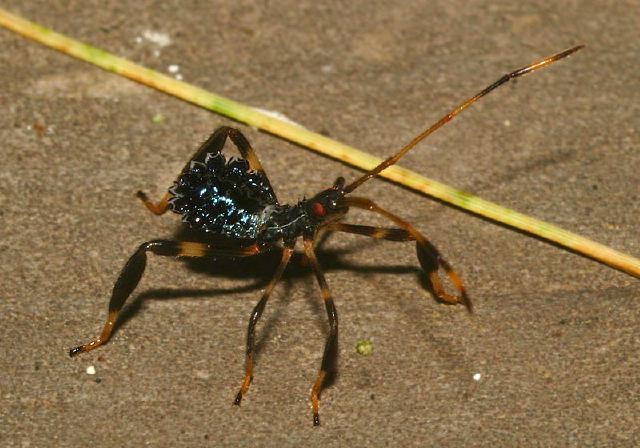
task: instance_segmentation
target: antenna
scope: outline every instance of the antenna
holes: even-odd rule
[[[480,92],[462,103],[412,140],[395,154],[388,158],[353,182],[344,188],[344,193],[350,193],[362,184],[395,163],[418,144],[430,135],[450,121],[456,116],[481,98],[510,80],[527,74],[534,71],[542,68],[568,56],[584,47],[584,45],[579,45],[561,52],[516,70],[503,76]]]

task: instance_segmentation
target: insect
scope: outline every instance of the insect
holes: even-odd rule
[[[395,163],[419,143],[482,97],[510,80],[540,69],[581,49],[581,44],[507,74],[458,106],[412,140],[397,152],[348,185],[341,176],[330,187],[293,205],[280,204],[259,159],[247,140],[239,130],[221,126],[202,144],[185,166],[172,186],[159,202],[152,202],[143,191],[136,194],[151,212],[159,216],[169,210],[182,216],[184,223],[201,235],[202,241],[151,240],[141,244],[125,264],[114,286],[108,309],[108,316],[100,335],[90,342],[70,350],[70,356],[96,349],[108,341],[123,305],[139,282],[145,270],[148,251],[160,256],[183,257],[248,257],[276,249],[282,249],[281,261],[250,316],[247,333],[244,377],[234,403],[239,406],[253,379],[255,348],[255,329],[270,296],[291,258],[297,240],[302,238],[303,251],[320,287],[329,322],[329,329],[319,372],[311,390],[313,425],[320,425],[319,398],[337,352],[338,334],[338,316],[330,290],[314,250],[314,243],[322,232],[329,231],[352,233],[383,240],[416,242],[418,261],[427,276],[429,288],[438,300],[450,304],[463,304],[471,312],[472,305],[460,277],[431,242],[411,224],[367,198],[351,195],[358,187]],[[378,214],[391,221],[396,227],[387,228],[350,224],[342,221],[352,207]],[[227,160],[222,151],[227,139],[231,140],[240,152],[241,158]],[[456,290],[454,294],[445,291],[440,275],[442,270]]]

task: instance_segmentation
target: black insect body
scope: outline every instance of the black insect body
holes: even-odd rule
[[[181,215],[183,219],[192,229],[252,242],[262,245],[274,243],[281,240],[292,245],[299,236],[313,236],[318,225],[327,214],[327,210],[331,211],[330,218],[335,219],[335,213],[339,208],[338,201],[344,194],[340,190],[344,185],[344,180],[340,178],[334,187],[309,200],[304,200],[292,206],[279,204],[264,172],[252,170],[247,159],[232,159],[227,162],[223,152],[213,153],[207,152],[203,162],[192,160],[188,166],[169,190],[168,209]],[[241,141],[245,138],[235,129],[223,127],[213,133],[214,141],[218,134],[229,134],[234,141]]]
[[[294,205],[283,205],[279,203],[257,156],[243,135],[237,129],[222,127],[215,131],[188,162],[174,184],[158,203],[151,202],[144,193],[138,191],[138,196],[153,213],[160,215],[169,210],[179,214],[188,226],[206,236],[224,236],[223,241],[210,244],[199,242],[152,240],[140,245],[125,265],[114,286],[107,319],[100,335],[93,341],[70,350],[71,356],[92,350],[107,342],[123,305],[140,280],[146,267],[147,251],[162,256],[193,257],[247,257],[278,248],[282,250],[281,261],[249,319],[245,365],[245,376],[235,400],[238,405],[248,390],[253,377],[255,346],[255,328],[273,289],[283,273],[292,255],[296,241],[302,237],[304,252],[320,286],[328,317],[330,330],[326,342],[320,370],[311,391],[314,426],[319,424],[319,396],[337,350],[338,320],[332,296],[314,251],[314,242],[321,231],[336,231],[363,235],[379,239],[395,241],[415,241],[419,263],[426,274],[430,289],[439,300],[450,304],[463,303],[471,312],[471,303],[460,278],[436,248],[412,225],[368,199],[349,195],[359,186],[396,162],[419,143],[476,101],[509,80],[546,66],[582,48],[577,46],[505,75],[476,95],[467,100],[415,138],[399,151],[347,186],[343,178],[338,178],[331,187]],[[376,213],[392,221],[396,227],[386,228],[349,224],[342,221],[351,207]],[[222,152],[227,138],[231,139],[241,154],[241,158],[227,160]],[[450,294],[444,290],[439,273],[441,269],[446,273],[458,293]],[[219,241],[215,238],[203,238],[208,241]]]
[[[168,202],[170,210],[182,215],[184,222],[194,229],[235,238],[256,240],[269,214],[266,209],[277,205],[277,200],[264,173],[251,171],[248,162],[244,159],[226,161],[224,155],[220,152],[215,154],[207,153],[204,162],[192,161],[188,169],[183,173],[169,190],[171,198]]]

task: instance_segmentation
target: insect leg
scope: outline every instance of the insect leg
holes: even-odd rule
[[[168,202],[172,195],[168,192],[162,197],[160,201],[154,202],[148,198],[148,196],[143,191],[137,191],[136,195],[144,204],[147,208],[149,210],[156,215],[161,215],[165,213],[168,209]]]
[[[185,242],[165,240],[153,240],[141,244],[124,266],[114,286],[108,309],[108,316],[100,335],[90,342],[71,349],[69,353],[72,356],[95,349],[108,341],[112,333],[119,314],[126,300],[138,284],[145,270],[147,258],[147,251],[162,256],[189,257],[206,257],[219,256],[240,257],[251,256],[258,253],[263,249],[258,244],[242,248],[219,248],[196,242]]]
[[[228,136],[238,149],[242,157],[248,161],[250,169],[263,174],[267,186],[275,198],[276,196],[271,186],[258,157],[248,141],[238,129],[222,126],[215,130],[210,136],[198,149],[185,165],[180,174],[185,172],[190,168],[191,162],[196,161],[204,163],[207,154],[217,154],[221,152],[226,142]],[[160,215],[166,212],[168,208],[168,201],[172,198],[171,194],[167,192],[159,202],[152,202],[144,192],[138,191],[136,195],[153,214]]]
[[[326,341],[320,370],[312,389],[311,397],[313,412],[313,422],[314,426],[320,425],[319,410],[319,400],[323,385],[328,375],[333,368],[333,364],[337,355],[338,343],[338,318],[336,309],[326,280],[318,262],[313,247],[313,241],[310,239],[304,239],[304,251],[311,266],[315,274],[321,290],[328,317],[330,330]]]
[[[234,404],[240,405],[242,398],[247,392],[253,378],[253,370],[255,346],[255,327],[265,308],[268,299],[277,282],[279,281],[287,265],[294,250],[293,248],[285,247],[282,256],[281,261],[277,269],[270,282],[266,288],[260,300],[254,308],[250,316],[247,334],[247,340],[245,366],[245,376],[240,389],[235,398]]]
[[[381,239],[391,241],[414,241],[417,239],[410,232],[405,229],[376,227],[350,224],[339,222],[337,223],[332,223],[325,227],[326,230],[333,231],[338,231],[348,233],[357,234],[371,237],[375,239]]]
[[[188,170],[192,161],[196,161],[204,163],[207,154],[217,154],[221,152],[226,142],[227,137],[231,139],[238,149],[242,157],[248,161],[249,165],[252,170],[264,172],[263,168],[255,152],[245,137],[238,129],[225,126],[221,126],[215,130],[188,161],[182,171],[183,173]]]
[[[214,152],[211,150],[205,150],[203,149],[209,141],[212,141],[212,149],[218,152],[222,149],[226,137],[228,136],[238,149],[242,157],[248,161],[250,169],[262,174],[264,178],[267,187],[275,198],[276,196],[260,161],[256,153],[244,135],[237,129],[224,126],[217,129],[214,133],[198,152]],[[220,145],[219,141],[222,141]]]
[[[427,274],[434,293],[440,300],[451,304],[460,303],[464,304],[470,312],[472,310],[472,304],[467,294],[460,276],[452,269],[451,265],[447,262],[434,245],[427,240],[413,225],[394,214],[380,207],[372,201],[366,198],[358,197],[346,197],[345,201],[347,205],[377,213],[391,220],[406,230],[413,236],[416,241],[417,255],[421,266]],[[448,276],[454,286],[458,291],[460,295],[453,295],[446,292],[443,286],[438,273],[441,267]]]

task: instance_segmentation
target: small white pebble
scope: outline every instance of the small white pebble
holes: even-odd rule
[[[148,41],[162,48],[169,46],[172,42],[170,36],[166,33],[149,30],[144,30],[141,36]]]
[[[506,121],[505,119],[503,123],[505,127],[509,127],[511,124],[510,120],[507,119]]]
[[[179,71],[179,65],[175,64],[172,64],[168,66],[168,69],[169,73],[175,74],[176,73]]]
[[[174,76],[175,79],[180,81],[184,79],[183,78],[182,74],[179,73]]]
[[[135,42],[139,44],[143,42],[143,41],[142,37],[138,36],[135,38]]]
[[[476,373],[473,375],[473,379],[476,381],[480,381],[482,375],[480,373]]]
[[[94,366],[92,365],[91,365],[86,368],[86,373],[89,375],[94,375],[96,374],[96,370]]]
[[[329,74],[334,72],[334,66],[330,64],[326,64],[326,65],[321,66],[321,71],[326,74]]]
[[[199,379],[206,380],[210,378],[211,376],[211,374],[209,372],[201,370],[196,370],[195,372],[194,370],[195,377]]]

